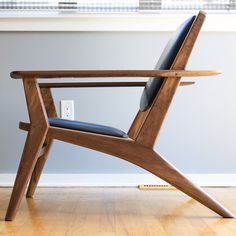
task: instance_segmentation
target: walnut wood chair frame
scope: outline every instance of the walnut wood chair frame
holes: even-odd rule
[[[192,27],[188,34],[171,67],[170,70],[152,70],[90,71],[20,71],[11,73],[11,77],[17,79],[22,79],[24,87],[30,121],[30,123],[26,123],[20,122],[20,128],[28,132],[26,141],[11,197],[5,220],[13,220],[15,216],[28,183],[30,179],[27,193],[27,197],[32,197],[34,193],[54,139],[59,140],[91,149],[115,156],[141,167],[164,180],[191,197],[223,217],[234,217],[232,213],[211,197],[199,187],[194,184],[182,173],[153,149],[155,144],[165,117],[175,93],[179,85],[183,86],[193,84],[193,82],[180,82],[181,77],[206,76],[220,74],[216,71],[188,71],[184,70],[192,49],[202,25],[205,17],[204,13],[200,12],[196,18]],[[50,126],[48,119],[50,117],[57,117],[57,115],[50,88],[78,87],[111,87],[134,86],[145,86],[145,82],[136,81],[134,82],[107,82],[85,83],[38,83],[37,78],[58,78],[62,77],[141,77],[164,77],[164,82],[161,89],[155,98],[150,108],[143,112],[139,110],[128,132],[128,138],[123,138]]]

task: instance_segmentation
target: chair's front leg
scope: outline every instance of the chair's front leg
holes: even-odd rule
[[[37,186],[44,167],[46,162],[48,158],[48,156],[52,146],[53,140],[49,138],[46,138],[45,143],[45,147],[44,154],[38,158],[38,159],[33,172],[31,178],[28,188],[27,192],[26,197],[33,197],[35,191]],[[53,98],[52,93],[50,88],[41,88],[40,90],[43,101],[48,117],[57,117],[57,114]]]
[[[28,110],[31,123],[31,126],[29,131],[27,137],[20,164],[18,170],[11,197],[7,212],[5,219],[8,220],[13,220],[15,216],[26,188],[27,184],[32,173],[38,157],[40,151],[42,147],[46,137],[49,128],[48,119],[45,107],[43,101],[39,86],[36,79],[26,80],[28,79],[23,79],[23,81]]]
[[[27,184],[32,173],[36,162],[40,151],[43,145],[47,131],[47,129],[42,129],[38,128],[40,129],[31,129],[28,134],[23,152],[20,164],[18,170],[14,185],[10,201],[6,215],[5,220],[9,221],[13,220],[15,216],[26,188]]]

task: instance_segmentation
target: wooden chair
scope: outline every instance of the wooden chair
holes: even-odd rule
[[[182,24],[168,44],[162,54],[159,60],[155,70],[85,71],[20,71],[11,73],[11,77],[17,79],[22,79],[29,113],[30,123],[26,123],[20,122],[20,128],[28,132],[26,141],[11,197],[5,220],[13,220],[15,216],[20,203],[30,178],[31,178],[28,188],[27,197],[32,197],[34,193],[54,139],[85,147],[121,158],[143,168],[144,169],[161,178],[223,217],[233,217],[233,214],[206,193],[199,187],[194,184],[182,173],[153,149],[165,117],[175,93],[179,85],[189,85],[193,82],[180,82],[181,77],[204,76],[220,74],[215,71],[184,71],[185,67],[193,47],[201,28],[205,18],[205,14],[199,11],[199,14],[190,18]],[[50,89],[53,88],[76,87],[115,87],[119,86],[145,86],[140,103],[140,108],[127,134],[120,130],[110,127],[76,121],[69,121],[58,118]],[[62,83],[38,83],[36,78],[59,78],[62,77],[151,77],[146,84],[139,81],[132,82]]]

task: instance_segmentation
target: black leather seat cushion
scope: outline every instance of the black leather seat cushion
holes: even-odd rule
[[[49,118],[49,122],[51,126],[63,128],[68,129],[76,130],[93,133],[101,134],[106,135],[119,137],[126,138],[129,136],[126,133],[121,130],[112,127],[101,125],[83,122],[71,120],[62,119],[58,118]]]
[[[157,70],[166,70],[170,69],[188,33],[196,17],[197,16],[192,16],[183,23],[178,29],[168,43],[165,48],[155,68]],[[160,77],[155,77],[157,78],[150,78],[147,83],[142,94],[142,96],[140,102],[140,111],[146,111],[152,104],[156,96],[161,88],[164,81],[164,78]]]

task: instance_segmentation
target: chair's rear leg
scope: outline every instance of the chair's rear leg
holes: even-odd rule
[[[209,208],[223,217],[229,218],[233,218],[234,216],[232,213],[225,208],[219,203],[205,192],[199,187],[193,183],[177,169],[160,156],[159,154],[155,153],[156,154],[152,155],[151,160],[148,161],[149,158],[146,159],[145,163],[142,163],[142,167],[143,167],[148,170],[152,173],[174,186],[178,189],[185,193],[199,202]]]
[[[38,155],[43,145],[44,140],[46,135],[47,129],[41,129],[39,126],[39,129],[31,129],[28,134],[20,163],[15,181],[12,193],[7,211],[6,215],[5,220],[9,221],[14,219],[24,193],[28,182],[31,175],[33,171],[33,169],[37,160]]]
[[[48,156],[52,146],[53,140],[51,139],[46,139],[44,154],[38,158],[38,159],[34,168],[34,170],[31,177],[27,192],[26,197],[28,198],[33,197],[34,194],[39,181],[41,175],[45,164],[47,160]]]

